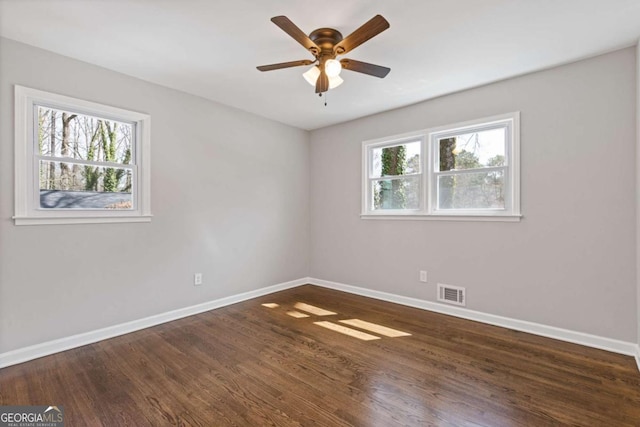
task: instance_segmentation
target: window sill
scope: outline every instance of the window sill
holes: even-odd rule
[[[67,216],[63,217],[59,216],[53,217],[38,216],[22,217],[14,216],[15,225],[54,225],[77,224],[89,224],[112,223],[132,223],[151,222],[152,215],[132,215],[130,216],[121,215],[117,216],[83,216],[73,217]]]
[[[450,221],[495,222],[519,222],[523,215],[444,215],[440,214],[434,215],[398,214],[388,215],[384,214],[360,214],[361,219],[370,220],[421,220]]]

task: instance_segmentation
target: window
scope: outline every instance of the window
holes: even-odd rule
[[[422,171],[421,156],[424,137],[409,136],[408,137],[390,142],[386,141],[379,144],[372,144],[368,152],[368,186],[370,198],[368,203],[372,210],[377,211],[394,212],[408,210],[419,210],[421,206]]]
[[[150,117],[143,114],[23,87],[15,86],[16,115],[15,132],[15,221],[16,225],[115,222],[141,222],[150,220],[149,181],[149,135]]]
[[[519,112],[437,128],[363,143],[363,202],[362,216],[366,218],[386,218],[512,220],[519,220]]]

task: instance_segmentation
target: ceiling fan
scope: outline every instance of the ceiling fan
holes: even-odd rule
[[[321,94],[341,84],[343,80],[338,76],[342,68],[352,71],[358,72],[377,77],[383,78],[390,72],[390,68],[345,58],[338,61],[336,57],[347,53],[384,31],[390,26],[387,20],[378,14],[344,39],[340,32],[331,28],[320,28],[313,31],[307,36],[290,20],[285,16],[272,17],[271,21],[292,37],[314,56],[315,60],[302,60],[259,66],[257,70],[264,71],[317,64],[303,75],[310,84],[315,85],[315,92]]]

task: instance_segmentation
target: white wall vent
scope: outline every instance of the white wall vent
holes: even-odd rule
[[[438,301],[445,302],[451,304],[462,306],[466,306],[465,288],[449,285],[438,283]]]

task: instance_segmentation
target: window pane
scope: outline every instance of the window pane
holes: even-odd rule
[[[381,179],[372,182],[373,210],[396,209],[418,209],[420,206],[420,181],[419,177],[407,177],[409,178],[387,179]]]
[[[505,209],[504,190],[504,170],[490,172],[461,174],[449,176],[438,176],[438,209]]]
[[[420,141],[415,141],[391,147],[377,148],[372,149],[372,177],[395,176],[399,176],[409,174],[420,173]]]
[[[38,118],[37,152],[44,156],[67,157],[72,159],[131,164],[133,137],[133,125],[129,123],[124,123],[42,106],[37,106],[37,113]]]
[[[122,168],[109,168],[61,162],[41,161],[39,169],[40,193],[40,207],[47,209],[57,208],[76,209],[132,209],[132,198],[131,194],[132,182],[132,170]]]
[[[505,166],[505,142],[506,128],[500,128],[464,134],[438,139],[439,163],[439,171],[459,170],[485,167],[500,166]]]

